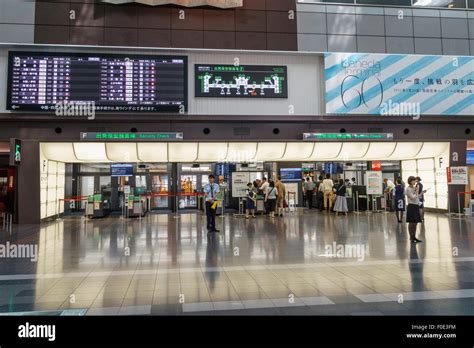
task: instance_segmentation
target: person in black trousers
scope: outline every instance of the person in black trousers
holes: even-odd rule
[[[215,176],[211,174],[208,178],[209,178],[209,183],[204,186],[204,193],[206,194],[205,198],[206,202],[206,207],[207,225],[208,233],[217,232],[221,232],[216,229],[215,222],[216,212],[216,208],[213,207],[216,200],[216,196],[220,190],[219,185],[215,181]]]
[[[310,178],[311,177],[307,177],[304,185],[306,198],[306,201],[309,209],[312,209],[312,205],[313,195],[314,185]]]

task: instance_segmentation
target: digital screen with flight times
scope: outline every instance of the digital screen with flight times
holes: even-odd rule
[[[195,97],[223,97],[246,98],[288,98],[287,85],[287,66],[263,66],[257,65],[253,66],[215,65],[195,65]]]
[[[9,77],[7,103],[7,109],[15,111],[55,111],[59,103],[93,103],[96,112],[181,112],[187,108],[187,56],[148,56],[77,53],[9,52]]]

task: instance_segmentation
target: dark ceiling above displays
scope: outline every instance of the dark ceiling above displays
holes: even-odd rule
[[[175,5],[187,7],[210,6],[220,8],[237,8],[243,6],[243,0],[102,0],[102,2],[114,4],[134,3],[138,3],[152,6],[167,5]]]
[[[296,0],[242,0],[242,7],[226,9],[208,7],[188,8],[178,7],[174,5],[152,6],[135,3],[128,3],[117,5],[101,2],[89,3],[76,0],[36,0],[35,29],[35,44],[44,44],[136,47],[219,49],[297,51],[297,16],[290,16],[288,11],[296,11]],[[74,19],[69,18],[72,10],[75,14]],[[182,12],[184,8],[185,14],[184,18]],[[127,0],[113,0],[122,2]]]

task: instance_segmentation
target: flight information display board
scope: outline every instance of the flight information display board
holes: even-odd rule
[[[297,181],[298,182],[302,180],[302,169],[300,168],[281,168],[280,171],[281,181],[284,182],[293,182]]]
[[[133,176],[133,164],[112,164],[111,167],[111,176],[114,177],[126,177]]]
[[[7,98],[7,109],[17,111],[54,111],[62,103],[93,104],[96,112],[177,112],[187,108],[187,58],[182,56],[145,56],[81,53],[9,52],[9,74]]]
[[[225,97],[248,98],[288,98],[287,83],[287,66],[263,66],[251,65],[245,66],[241,65],[237,66],[231,65],[196,65],[195,66],[195,97]]]

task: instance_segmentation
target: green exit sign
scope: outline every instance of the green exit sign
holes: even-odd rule
[[[303,140],[310,141],[358,141],[362,140],[364,141],[385,140],[389,141],[393,140],[393,133],[303,133]]]
[[[84,141],[132,141],[130,142],[137,141],[176,141],[184,139],[183,133],[177,132],[160,132],[156,133],[148,132],[143,133],[135,132],[137,133],[127,132],[81,132],[80,139]]]

